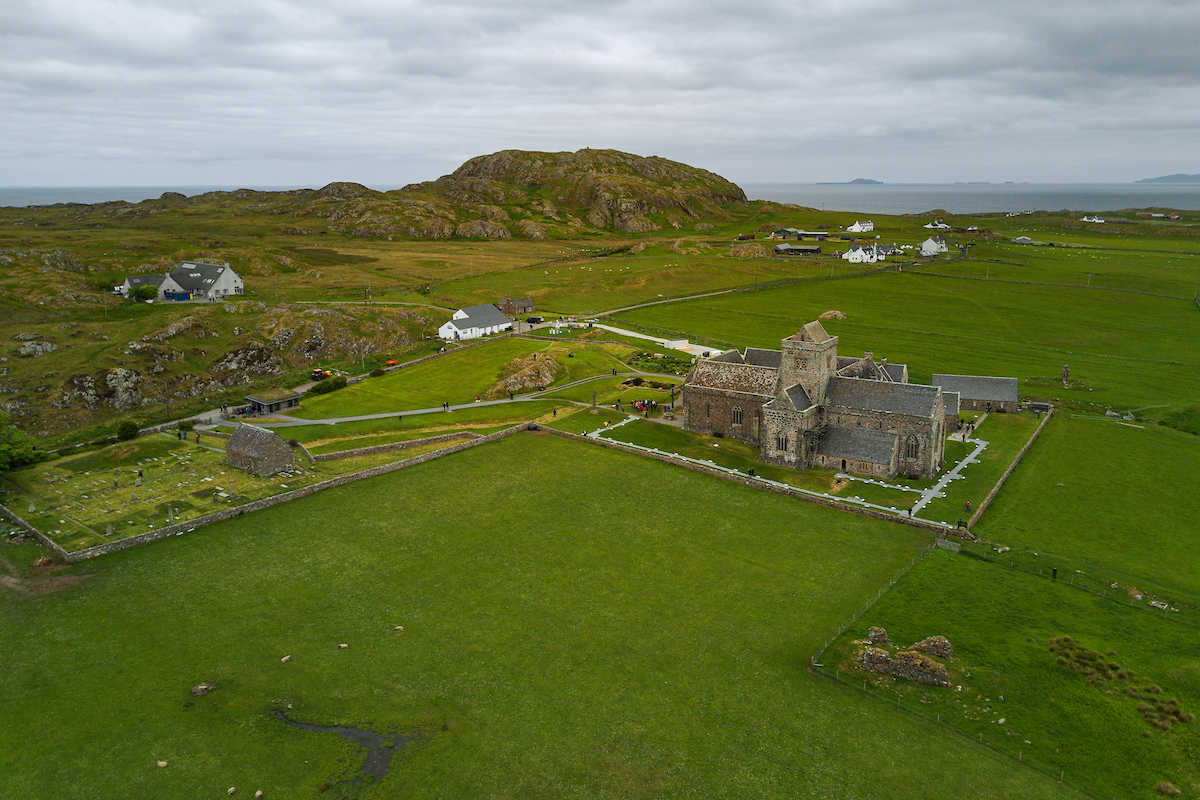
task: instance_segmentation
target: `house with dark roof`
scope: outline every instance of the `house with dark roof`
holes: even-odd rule
[[[995,411],[1015,413],[1018,411],[1018,379],[1013,377],[970,376],[961,375],[933,374],[931,382],[947,392],[956,392],[959,396],[959,405],[962,410],[973,411]]]
[[[188,299],[197,299],[220,300],[232,295],[242,295],[244,291],[244,283],[240,276],[230,268],[228,262],[221,264],[204,263],[184,261],[171,272],[169,277],[179,288],[181,292],[189,295]]]
[[[513,321],[503,313],[493,304],[484,304],[456,310],[451,319],[440,327],[438,333],[439,337],[446,341],[467,340],[511,329]]]
[[[242,423],[226,442],[226,465],[240,469],[259,477],[267,477],[294,469],[294,456],[291,446],[273,431]]]
[[[535,309],[535,305],[531,298],[527,297],[523,298],[502,298],[499,302],[495,304],[501,312],[507,316],[514,318],[524,314],[531,314]]]
[[[781,350],[748,348],[742,353],[732,350],[710,359],[699,359],[683,383],[681,397],[685,429],[742,439],[759,446],[761,461],[802,469],[815,466],[888,479],[900,474],[932,478],[944,466],[944,437],[947,421],[941,387],[909,384],[907,366],[876,359],[869,350],[860,358],[837,356],[837,337],[830,336],[817,320],[781,342]]]

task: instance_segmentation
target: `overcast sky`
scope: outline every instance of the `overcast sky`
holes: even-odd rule
[[[818,182],[867,177],[890,182],[1005,181],[1122,182],[1177,172],[1200,173],[1200,4],[1192,0],[1099,1],[783,0],[778,2],[525,0],[3,0],[0,4],[0,185],[315,185],[345,179],[380,187],[436,178],[473,156],[505,149],[569,150],[590,147],[657,155],[710,169],[734,181]]]

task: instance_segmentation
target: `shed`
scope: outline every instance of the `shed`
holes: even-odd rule
[[[291,446],[273,431],[242,423],[226,443],[226,464],[259,477],[266,477],[294,469],[294,455]]]
[[[290,389],[273,389],[258,392],[254,395],[245,396],[253,411],[257,415],[274,413],[281,410],[293,408],[300,404],[303,395]]]

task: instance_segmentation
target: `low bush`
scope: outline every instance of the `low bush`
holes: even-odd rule
[[[321,394],[328,393],[343,388],[347,385],[347,378],[342,376],[328,378],[313,385],[308,391],[309,394]]]
[[[185,420],[178,422],[177,429],[184,432],[191,432],[194,428],[194,421],[189,419]]]
[[[118,438],[122,440],[131,440],[138,436],[140,428],[137,422],[130,420],[124,420],[118,425],[117,432]]]
[[[380,377],[387,373],[383,368],[376,368],[369,373],[369,377]]]

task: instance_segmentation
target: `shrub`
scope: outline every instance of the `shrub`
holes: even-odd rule
[[[294,449],[300,447],[300,442],[297,438],[293,438],[288,441],[289,446]]]
[[[331,392],[346,386],[348,380],[343,376],[337,376],[326,379],[315,384],[307,390],[309,394],[322,394]]]
[[[185,432],[191,432],[194,428],[194,421],[189,419],[180,421],[177,426],[178,430]]]
[[[384,369],[380,368],[376,368],[369,373],[369,377],[378,377],[382,376],[386,373]]]
[[[137,422],[130,420],[124,420],[118,425],[117,432],[118,438],[122,440],[131,440],[138,436],[140,428]]]

